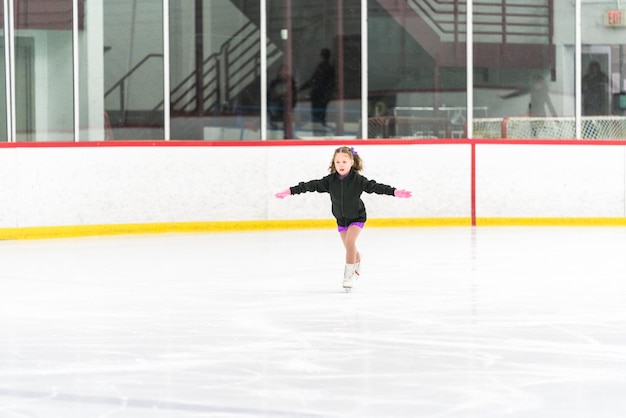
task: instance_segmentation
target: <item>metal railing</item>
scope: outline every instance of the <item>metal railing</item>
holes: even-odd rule
[[[120,106],[119,111],[121,115],[126,115],[126,84],[129,78],[136,72],[146,63],[152,59],[157,58],[163,58],[163,54],[158,54],[155,53],[147,55],[134,66],[105,92],[104,97],[106,100],[106,97],[119,88],[119,100]],[[124,124],[126,120],[126,116],[124,116],[122,121]]]
[[[223,44],[219,51],[210,55],[193,71],[171,89],[170,94],[172,112],[202,115],[217,111],[231,102],[260,75],[260,35],[257,27],[253,22],[249,22],[234,33],[228,41]],[[126,116],[126,94],[128,81],[141,67],[153,58],[163,58],[163,54],[149,54],[134,66],[104,93],[105,98],[115,91],[119,89],[119,113]],[[275,45],[268,42],[268,62],[272,62],[280,57],[282,53]],[[162,100],[145,112],[156,112],[163,108],[164,100]],[[123,116],[119,122],[126,123],[127,117]]]
[[[551,44],[553,37],[552,21],[553,5],[553,0],[480,0],[473,2],[473,14],[474,40],[479,42],[516,43],[528,43]],[[416,11],[431,27],[440,36],[442,41],[455,42],[464,40],[466,29],[466,0],[408,0],[410,7]]]

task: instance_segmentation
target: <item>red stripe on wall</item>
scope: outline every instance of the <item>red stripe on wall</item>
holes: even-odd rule
[[[471,180],[471,225],[476,227],[476,144],[472,142],[471,147],[471,176],[470,174]]]
[[[626,140],[565,140],[533,139],[518,139],[514,140],[506,139],[386,139],[370,139],[366,140],[356,139],[343,140],[331,139],[321,139],[317,140],[280,140],[258,141],[230,141],[176,140],[167,141],[161,140],[113,140],[109,141],[61,142],[20,142],[14,143],[0,142],[0,148],[45,148],[100,147],[175,147],[179,146],[186,147],[225,147],[302,146],[336,146],[349,145],[356,146],[379,145],[441,145],[458,144],[475,145],[486,144],[509,145],[575,145],[579,146],[590,145],[599,145],[622,146],[626,145]]]

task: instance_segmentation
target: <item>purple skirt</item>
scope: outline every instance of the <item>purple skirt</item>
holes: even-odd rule
[[[343,232],[347,231],[350,226],[356,226],[362,229],[364,228],[364,222],[353,222],[346,226],[338,226],[338,230],[339,232]]]

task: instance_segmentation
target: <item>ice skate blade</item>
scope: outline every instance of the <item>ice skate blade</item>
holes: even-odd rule
[[[348,287],[344,286],[344,291],[347,293],[351,292],[352,288],[353,287]]]

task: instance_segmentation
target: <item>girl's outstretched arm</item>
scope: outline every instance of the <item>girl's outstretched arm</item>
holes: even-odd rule
[[[275,194],[275,197],[278,198],[282,199],[286,197],[287,196],[291,195],[291,191],[289,188]]]
[[[410,198],[412,195],[412,193],[413,192],[402,189],[396,189],[394,192],[394,196],[400,198]]]
[[[329,186],[328,182],[330,177],[330,175],[321,179],[306,181],[308,182],[301,182],[297,185],[275,194],[275,197],[282,199],[287,196],[291,195],[295,195],[308,192],[329,192]]]

